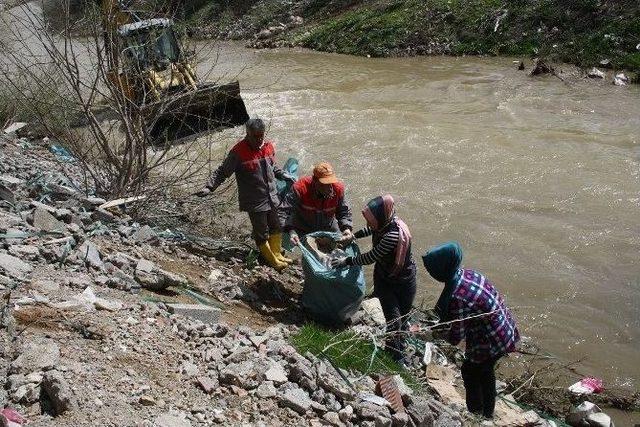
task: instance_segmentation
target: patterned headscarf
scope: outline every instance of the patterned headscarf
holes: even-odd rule
[[[362,213],[371,229],[375,232],[380,232],[394,221],[397,224],[399,232],[399,241],[396,249],[395,256],[393,274],[398,274],[405,262],[407,252],[409,249],[411,241],[411,235],[408,226],[396,216],[394,198],[388,194],[383,196],[379,196],[369,201]]]
[[[448,320],[448,312],[449,304],[458,281],[460,277],[460,267],[463,256],[463,252],[460,246],[457,242],[447,242],[428,250],[423,257],[423,263],[426,269],[432,277],[438,281],[446,283],[436,305],[436,309],[442,321]]]

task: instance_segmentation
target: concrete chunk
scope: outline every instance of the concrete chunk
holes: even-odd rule
[[[280,402],[281,406],[291,408],[299,414],[303,415],[311,408],[312,402],[307,392],[299,388],[295,388],[297,389],[287,390],[280,398]]]
[[[4,200],[7,201],[12,204],[15,204],[15,196],[13,192],[7,187],[4,184],[0,183],[0,200]]]
[[[134,241],[138,243],[142,243],[147,242],[156,238],[157,238],[157,235],[153,229],[150,226],[146,225],[140,228],[133,233],[131,237]]]
[[[32,271],[33,267],[29,264],[14,256],[4,253],[0,253],[0,271],[4,271],[7,275],[15,279],[24,279],[28,273]]]
[[[288,377],[286,372],[282,366],[278,363],[274,363],[265,373],[265,380],[270,381],[278,385],[286,383],[288,381]]]
[[[12,190],[14,190],[18,187],[25,183],[26,182],[22,179],[18,178],[8,175],[0,175],[0,182],[8,188]]]
[[[27,374],[33,372],[45,371],[53,368],[59,363],[60,355],[60,351],[58,346],[53,340],[47,339],[45,340],[37,340],[24,343],[21,353],[11,364],[9,369],[10,373],[23,374]]]
[[[139,271],[147,273],[151,273],[156,269],[155,264],[151,261],[144,259],[140,259],[137,263],[136,267],[136,271]]]
[[[37,228],[46,232],[54,232],[63,233],[66,229],[65,224],[59,221],[47,210],[41,207],[36,207],[33,214],[33,221],[32,225]]]
[[[90,266],[100,270],[104,265],[103,261],[101,259],[99,248],[94,244],[91,241],[87,240],[77,249],[78,257]]]
[[[53,215],[56,213],[56,208],[46,204],[33,200],[30,202],[30,206],[37,209],[39,208],[45,210]]]
[[[211,306],[199,304],[167,304],[169,312],[173,314],[177,314],[192,318],[210,324],[216,324],[220,317],[221,309]]]
[[[64,378],[61,372],[53,370],[45,373],[42,385],[43,390],[49,400],[55,415],[59,416],[67,411],[76,407],[73,394],[69,385]]]

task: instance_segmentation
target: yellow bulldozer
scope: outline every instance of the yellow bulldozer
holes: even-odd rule
[[[119,90],[120,95],[133,104],[147,125],[148,134],[153,144],[165,144],[182,137],[207,130],[244,124],[249,118],[242,98],[238,81],[222,84],[200,81],[195,70],[195,55],[185,51],[182,39],[176,34],[174,20],[167,18],[138,19],[138,14],[128,10],[123,0],[102,0],[102,5],[105,52],[108,63],[108,78]]]

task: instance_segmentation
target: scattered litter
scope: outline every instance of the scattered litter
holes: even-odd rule
[[[604,391],[603,382],[601,379],[592,377],[587,377],[569,387],[569,391],[579,395],[585,394],[600,393]]]
[[[602,411],[598,406],[593,403],[588,401],[585,401],[576,407],[572,408],[570,413],[566,418],[565,422],[571,426],[586,426],[609,427],[615,427],[609,416],[602,412]]]
[[[629,78],[623,73],[619,73],[614,77],[617,79],[619,79],[625,82],[629,82]]]
[[[405,412],[405,408],[403,403],[401,394],[397,384],[393,376],[384,376],[377,384],[376,388],[380,393],[389,403],[391,407],[396,413],[401,412]]]
[[[426,342],[425,344],[424,351],[423,362],[426,367],[430,364],[431,364],[433,353],[433,349],[434,345],[430,342]]]
[[[629,80],[629,79],[624,73],[620,73],[615,76],[613,80],[613,84],[617,86],[624,86],[628,84]]]
[[[369,402],[375,404],[379,406],[391,406],[390,402],[386,399],[383,397],[378,396],[374,394],[368,393],[359,393],[358,398],[363,401]]]
[[[117,199],[109,201],[98,206],[98,209],[106,209],[119,206],[128,203],[130,203],[146,199],[146,195],[138,195],[140,196],[135,196],[124,198]]]
[[[75,159],[68,150],[61,146],[56,144],[52,144],[49,149],[51,153],[53,153],[60,160],[64,162],[73,162],[76,160]]]
[[[2,426],[13,427],[21,427],[22,425],[27,423],[27,419],[21,415],[15,410],[10,408],[5,408],[0,411],[0,419]]]
[[[379,299],[375,297],[366,299],[362,302],[361,306],[364,312],[378,325],[382,326],[386,325],[386,321]]]
[[[430,365],[448,366],[448,362],[447,358],[438,347],[431,341],[425,341],[423,350],[423,356],[422,363],[427,367]],[[414,341],[414,345],[423,343],[422,341],[418,340]],[[420,350],[420,348],[417,349]]]
[[[601,71],[594,67],[587,74],[589,78],[593,78],[604,79],[605,77],[605,73]]]
[[[16,122],[4,129],[4,133],[7,134],[15,133],[16,132],[27,126],[28,124],[24,122]]]

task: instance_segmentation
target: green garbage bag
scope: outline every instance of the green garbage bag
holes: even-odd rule
[[[297,159],[293,158],[289,158],[285,163],[282,168],[283,171],[288,173],[291,176],[297,179],[299,177],[298,173],[299,167],[299,163]],[[286,194],[290,191],[292,184],[291,182],[279,179],[276,179],[276,186],[278,194],[281,200],[285,198]]]
[[[365,295],[366,287],[364,274],[361,266],[352,266],[335,269],[326,266],[308,246],[304,238],[299,246],[302,252],[302,264],[305,280],[301,300],[303,306],[315,320],[321,323],[332,325],[338,325],[344,323],[359,309]],[[312,238],[323,237],[339,238],[341,234],[328,232],[316,232],[305,235]],[[359,248],[355,242],[344,249],[347,256],[355,256],[360,254]]]
[[[292,207],[286,203],[286,196],[291,191],[292,183],[284,180],[276,179],[276,185],[280,201],[277,211],[281,227],[284,227],[287,218],[291,213]],[[282,169],[290,175],[298,179],[299,163],[297,159],[293,158],[289,158],[285,163]],[[293,247],[290,242],[290,236],[288,232],[284,233],[282,245],[283,249],[291,253]]]

